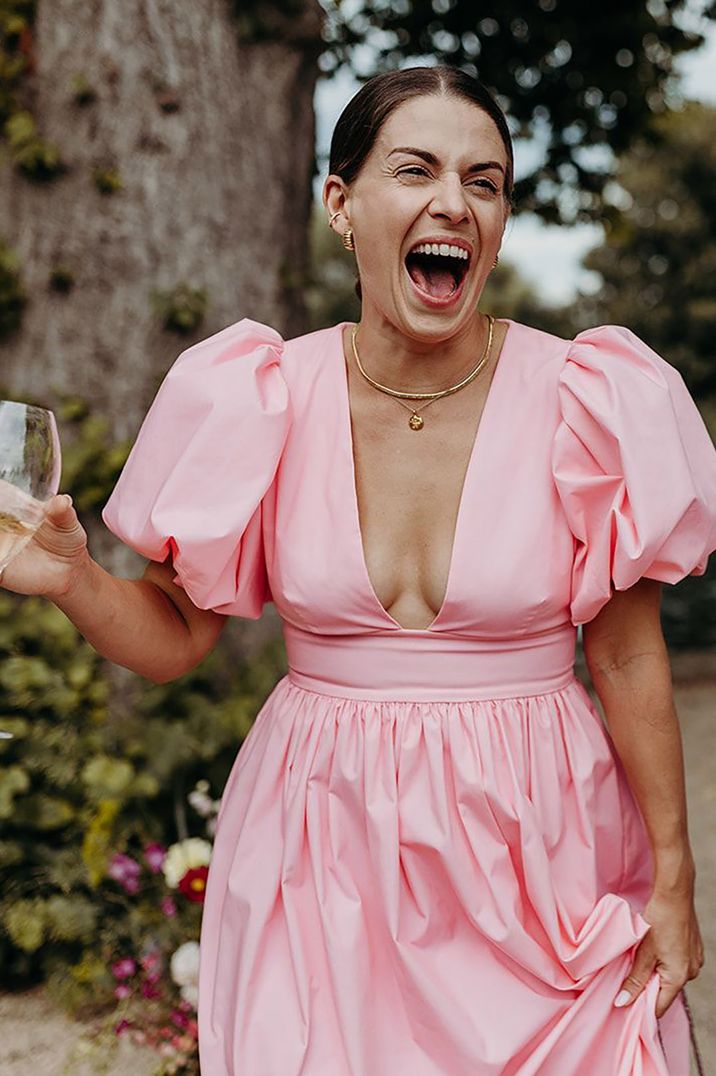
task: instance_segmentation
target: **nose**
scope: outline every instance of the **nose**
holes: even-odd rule
[[[438,183],[429,210],[432,216],[447,219],[454,223],[467,218],[467,206],[463,186],[457,173],[446,173]]]

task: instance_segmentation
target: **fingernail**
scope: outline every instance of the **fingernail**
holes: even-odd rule
[[[630,995],[627,990],[621,990],[614,1000],[614,1006],[618,1007],[622,1007],[629,1001]]]
[[[69,494],[63,494],[66,503],[66,507],[70,507],[73,503],[72,498]]]

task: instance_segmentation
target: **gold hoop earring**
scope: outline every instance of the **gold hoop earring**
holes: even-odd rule
[[[496,255],[493,263],[493,267],[491,268],[495,269],[497,267],[499,258],[499,255]]]
[[[342,241],[344,246],[346,250],[353,251],[355,250],[353,232],[352,228],[348,228],[342,235]]]
[[[335,211],[330,217],[328,221],[328,226],[332,226],[334,220],[340,215],[340,211]]]

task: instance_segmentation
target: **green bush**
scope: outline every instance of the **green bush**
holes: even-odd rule
[[[271,642],[257,662],[242,666],[218,648],[194,671],[168,685],[149,685],[128,717],[112,719],[105,663],[53,605],[38,598],[21,599],[0,592],[0,727],[14,736],[0,741],[0,964],[3,986],[13,987],[59,976],[64,982],[66,969],[77,969],[85,986],[95,992],[98,984],[87,969],[95,966],[97,978],[107,980],[107,966],[96,959],[101,952],[114,952],[119,938],[137,950],[152,927],[152,904],[130,899],[106,873],[112,855],[119,852],[141,858],[142,849],[153,842],[168,845],[186,836],[202,833],[201,819],[186,816],[186,793],[202,778],[220,792],[236,755],[268,690],[284,669],[281,642]],[[86,999],[81,988],[76,995],[77,1004]]]
[[[0,589],[0,729],[12,733],[12,739],[0,739],[0,984],[9,989],[47,980],[69,1008],[112,1005],[115,985],[108,966],[118,952],[143,953],[149,943],[168,949],[199,933],[200,905],[184,905],[176,918],[168,918],[159,908],[160,891],[147,886],[131,895],[107,872],[113,858],[120,854],[141,861],[148,845],[169,845],[204,832],[204,821],[186,808],[188,792],[201,780],[220,794],[238,750],[268,692],[286,668],[282,642],[276,639],[251,663],[239,662],[221,643],[199,667],[173,683],[157,686],[129,674],[120,699],[115,685],[116,671],[99,656],[55,606],[41,598],[22,598]],[[96,521],[125,460],[130,444],[111,445],[106,424],[91,415],[83,400],[67,396],[57,411],[63,427],[63,489],[70,492],[85,522]]]

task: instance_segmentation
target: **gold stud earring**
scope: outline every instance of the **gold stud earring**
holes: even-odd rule
[[[346,250],[353,251],[355,250],[353,232],[352,228],[348,228],[342,235],[342,241],[344,246]]]

